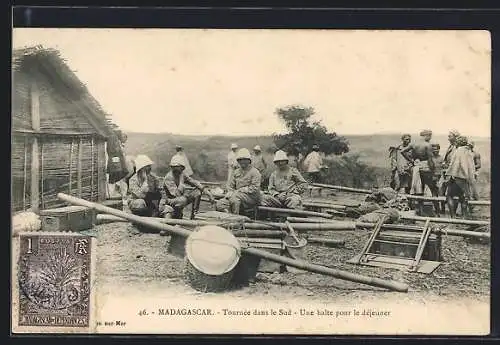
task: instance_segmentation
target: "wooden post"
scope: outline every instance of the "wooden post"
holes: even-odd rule
[[[39,178],[40,174],[39,169],[39,156],[38,137],[34,134],[32,144],[31,167],[31,207],[34,212],[39,212]],[[31,105],[30,109],[31,111],[31,115],[32,129],[36,132],[40,130],[40,115],[39,92],[38,87],[34,81],[31,85],[31,93],[30,91]]]
[[[94,137],[92,137],[91,140],[91,187],[90,200],[92,201],[95,199],[93,198],[94,192]]]
[[[40,168],[41,180],[41,184],[40,189],[41,189],[40,193],[41,199],[41,206],[43,210],[45,208],[44,197],[44,158],[43,143],[41,140],[40,145]]]
[[[82,169],[83,145],[83,140],[84,139],[80,138],[78,144],[78,150],[77,171],[77,189],[78,193],[77,194],[80,199],[82,196]]]
[[[27,210],[26,209],[26,193],[27,175],[27,155],[28,145],[28,141],[27,137],[24,137],[24,153],[23,172],[23,211]]]
[[[100,140],[97,145],[98,153],[97,151],[98,159],[98,200],[101,201],[106,199],[107,190],[106,171],[105,147],[104,141]]]
[[[75,139],[71,138],[71,142],[69,156],[69,193],[67,194],[71,195],[72,189],[72,166],[73,154],[74,140]]]

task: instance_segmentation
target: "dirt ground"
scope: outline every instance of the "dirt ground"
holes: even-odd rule
[[[490,287],[490,244],[478,243],[459,237],[442,235],[442,254],[444,261],[432,274],[413,273],[392,269],[361,266],[345,263],[349,259],[359,253],[371,233],[365,230],[355,231],[336,231],[317,233],[313,235],[345,240],[345,248],[329,248],[314,244],[308,244],[305,251],[306,257],[310,262],[368,276],[405,282],[409,285],[409,292],[402,297],[401,293],[312,273],[258,273],[255,281],[248,286],[225,293],[235,296],[260,296],[280,299],[298,297],[322,301],[361,301],[375,299],[396,297],[414,301],[450,301],[459,297],[489,303]],[[140,289],[156,284],[175,290],[187,292],[193,290],[183,282],[183,260],[166,253],[170,237],[139,232],[135,226],[127,223],[112,223],[96,226],[92,232],[98,239],[98,267],[100,283]],[[482,208],[476,211],[476,218],[486,218],[490,208]],[[360,201],[364,196],[349,196]],[[341,197],[332,197],[340,201]]]

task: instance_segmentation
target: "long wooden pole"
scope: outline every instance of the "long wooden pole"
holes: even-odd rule
[[[463,219],[457,218],[450,218],[430,217],[426,217],[406,215],[402,214],[404,215],[400,215],[400,218],[406,220],[425,221],[429,220],[434,223],[456,224],[463,225],[472,225],[485,226],[490,225],[490,221],[474,220]]]
[[[265,211],[281,213],[308,216],[312,216],[326,218],[330,218],[334,217],[331,214],[318,212],[309,211],[293,209],[281,208],[277,208],[264,206],[260,206],[258,207],[259,211]]]
[[[366,194],[370,194],[374,192],[374,190],[361,189],[357,188],[347,187],[335,185],[322,184],[316,183],[311,184],[317,187],[328,189],[334,189],[342,191],[357,193]],[[444,197],[432,197],[416,195],[406,194],[398,194],[410,199],[432,201],[444,201],[447,199]],[[491,200],[470,200],[468,203],[471,205],[482,206],[491,206]]]
[[[243,247],[241,252],[252,255],[289,266],[341,279],[357,282],[362,284],[384,288],[395,291],[404,292],[408,292],[408,285],[405,283],[364,276],[302,261],[292,259],[282,256],[270,253],[266,251],[254,248]],[[119,210],[104,206],[100,204],[91,202],[65,194],[59,192],[58,198],[69,203],[86,207],[105,213],[108,213],[128,220],[133,223],[146,226],[153,229],[162,230],[176,234],[187,238],[192,232],[182,228],[172,226],[127,213]]]
[[[430,201],[446,201],[446,197],[441,196],[437,197],[433,197],[416,195],[404,194],[400,195],[404,196],[409,199],[419,200]],[[476,206],[490,206],[492,201],[488,200],[471,200],[467,202],[469,203],[468,204]]]
[[[308,223],[294,223],[293,225],[295,230],[310,230],[323,231],[346,230],[355,230],[355,223],[347,221],[331,221],[333,222],[316,224]],[[154,218],[146,217],[162,223],[172,225],[177,225],[189,227],[196,227],[208,225],[222,225],[230,223],[228,222],[217,220],[204,221],[198,220],[176,219]],[[286,230],[287,228],[285,223],[269,222],[247,222],[243,224],[246,229],[269,230],[277,229]],[[116,222],[122,222],[126,221],[125,219],[111,215],[103,214],[98,214],[96,218],[97,223]]]
[[[347,187],[336,185],[332,185],[317,183],[313,183],[312,185],[316,187],[328,189],[332,189],[356,193],[367,194],[371,194],[372,192],[371,190],[348,187]]]

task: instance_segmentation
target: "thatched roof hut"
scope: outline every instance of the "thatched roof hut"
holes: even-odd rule
[[[38,46],[14,50],[13,55],[12,140],[11,162],[12,172],[12,210],[16,211],[30,209],[36,211],[40,209],[56,207],[64,204],[56,198],[57,193],[62,192],[78,196],[91,201],[100,201],[106,198],[106,168],[105,141],[114,135],[113,130],[117,128],[95,99],[62,58],[57,50]]]

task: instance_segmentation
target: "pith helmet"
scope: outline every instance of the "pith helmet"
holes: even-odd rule
[[[184,158],[179,155],[174,155],[171,160],[170,162],[170,166],[172,167],[176,166],[180,166],[185,167],[185,163]]]
[[[251,155],[247,148],[242,148],[237,152],[236,159],[237,160],[246,159],[251,160]]]
[[[238,147],[239,146],[235,143],[232,143],[231,145],[231,149],[237,149]]]
[[[255,151],[261,151],[261,147],[258,145],[257,145],[252,149]]]
[[[289,159],[287,155],[287,153],[282,150],[278,150],[275,154],[273,161],[273,162],[282,161],[289,161]]]
[[[153,162],[148,156],[144,155],[138,155],[135,159],[135,163],[136,171],[138,171],[147,166],[149,166],[153,164]]]

